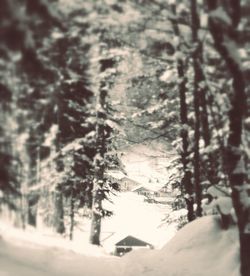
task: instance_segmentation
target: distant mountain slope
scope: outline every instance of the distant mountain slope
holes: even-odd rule
[[[162,186],[168,182],[169,178],[170,172],[167,168],[171,161],[176,155],[176,153],[165,146],[161,144],[155,143],[148,144],[137,144],[124,149],[121,158],[124,165],[127,173],[130,178],[135,180],[144,185],[148,185],[154,187]]]

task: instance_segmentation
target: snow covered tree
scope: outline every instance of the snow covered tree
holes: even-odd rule
[[[232,198],[238,221],[240,245],[241,267],[241,275],[246,276],[250,274],[249,256],[250,252],[250,233],[249,229],[250,223],[249,192],[249,188],[247,184],[245,156],[244,152],[242,148],[242,143],[244,134],[243,129],[243,121],[246,114],[246,101],[245,82],[244,75],[239,55],[239,32],[237,28],[241,21],[241,1],[227,2],[227,6],[215,0],[213,1],[208,1],[209,15],[209,28],[214,40],[215,47],[223,59],[226,67],[230,74],[232,79],[232,87],[229,95],[231,107],[229,113],[229,131],[226,150],[226,165],[229,181],[232,191]]]
[[[186,193],[185,200],[186,198],[187,209],[188,213],[187,214],[188,221],[192,221],[194,218],[194,211],[193,202],[194,204],[193,193],[192,174],[188,165],[190,161],[188,145],[189,144],[188,137],[188,128],[187,130],[189,124],[188,119],[188,107],[186,99],[187,95],[187,66],[184,59],[179,56],[176,63],[178,75],[179,80],[180,78],[179,87],[180,109],[180,119],[181,127],[180,134],[182,141],[181,162],[183,166],[183,176],[181,185],[184,187]],[[180,42],[184,40],[181,35],[180,31],[176,17],[176,5],[172,4],[171,6],[171,10],[173,14],[173,18],[171,20],[173,27],[173,32],[176,37],[180,43],[176,47],[177,51],[181,51],[183,46],[184,45]]]
[[[0,46],[1,58],[1,99],[5,103],[8,96],[10,109],[9,111],[11,124],[9,130],[11,136],[5,138],[5,144],[8,145],[5,149],[12,147],[12,149],[8,156],[8,160],[5,164],[12,164],[12,161],[19,160],[19,164],[23,164],[18,152],[15,139],[20,135],[20,128],[15,125],[19,123],[16,113],[17,109],[18,93],[23,93],[22,87],[26,85],[32,87],[35,82],[34,79],[43,79],[44,82],[51,81],[53,75],[41,58],[37,50],[41,46],[41,42],[48,33],[48,31],[53,24],[61,27],[59,18],[55,11],[47,1],[36,1],[35,3],[28,1],[1,1],[0,7],[1,29],[1,42]],[[18,179],[22,182],[21,172],[23,166],[19,165],[19,169],[13,172],[11,167],[5,166],[6,171],[1,173],[6,176],[11,174],[11,178],[4,178],[5,185],[13,185],[13,179]],[[22,189],[19,184],[19,194]],[[5,92],[9,91],[9,97]],[[12,193],[16,190],[12,188]],[[42,32],[39,31],[44,28]],[[21,129],[24,125],[22,123]]]
[[[196,197],[196,205],[197,203],[196,213],[197,217],[202,215],[201,203],[202,195],[201,179],[200,174],[200,151],[199,147],[200,141],[200,98],[202,93],[201,88],[202,84],[201,83],[203,79],[201,65],[202,54],[201,47],[202,47],[198,37],[199,26],[200,24],[196,0],[191,0],[191,21],[192,37],[192,41],[194,46],[192,58],[194,73],[194,81],[193,85],[194,101],[195,123],[194,125],[195,129],[194,138],[194,182]]]
[[[86,206],[90,208],[92,204],[92,197],[93,159],[96,151],[93,143],[95,116],[93,109],[95,80],[97,73],[95,68],[94,53],[96,45],[89,15],[91,12],[84,9],[80,10],[78,5],[72,9],[74,10],[61,8],[65,19],[70,22],[63,32],[56,27],[52,33],[52,42],[47,52],[54,64],[58,69],[59,78],[56,87],[52,101],[50,113],[50,122],[58,126],[58,130],[56,142],[58,154],[54,161],[58,163],[58,175],[62,175],[58,178],[59,182],[55,183],[56,188],[55,193],[56,200],[55,217],[61,216],[60,221],[64,221],[63,216],[69,215],[70,219],[70,239],[73,239],[74,222],[74,217],[79,208]]]
[[[108,55],[109,51],[104,49],[102,55],[104,56],[100,60],[100,87],[98,92],[97,90],[96,101],[96,133],[95,139],[96,153],[94,163],[93,197],[92,210],[92,217],[90,237],[90,243],[97,245],[100,245],[101,221],[103,217],[112,215],[112,212],[103,207],[103,200],[107,200],[110,193],[120,190],[117,183],[109,179],[105,173],[109,169],[116,168],[120,166],[113,144],[113,135],[115,122],[112,123],[112,110],[109,101],[109,92],[113,84],[116,73],[116,69],[114,67],[116,61],[111,62],[113,57]]]

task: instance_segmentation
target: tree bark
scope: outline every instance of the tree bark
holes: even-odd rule
[[[65,233],[64,216],[64,210],[63,197],[62,192],[56,189],[54,196],[54,218],[53,222],[55,230],[57,233],[61,234]],[[60,99],[58,95],[57,102],[58,109],[57,114],[57,122],[59,130],[57,134],[56,141],[56,149],[58,153],[60,153],[61,147],[61,123],[62,109]],[[64,169],[64,165],[62,160],[60,159],[62,158],[60,154],[59,154],[56,161],[56,169],[59,173],[60,172]]]
[[[203,88],[201,92],[200,102],[201,110],[202,110],[201,115],[201,126],[202,132],[201,132],[205,145],[205,147],[208,147],[211,143],[211,134],[209,125],[207,105],[207,101],[206,96],[207,88]],[[209,151],[208,155],[208,159],[205,163],[206,176],[211,186],[217,184],[217,180],[216,176],[217,172],[216,167],[216,161],[213,153]],[[202,72],[202,77],[205,82],[205,77],[203,73]]]
[[[102,202],[98,196],[98,192],[94,191],[95,194],[93,200],[93,205],[96,207],[92,207],[92,215],[91,230],[90,239],[90,243],[96,245],[100,245],[101,224],[101,218],[102,218],[101,214],[97,210],[102,208]],[[98,185],[96,184],[95,184],[96,186]]]
[[[93,192],[92,214],[92,218],[90,240],[90,244],[100,245],[101,222],[102,216],[102,208],[103,192],[102,190],[104,182],[104,172],[105,166],[104,162],[105,148],[105,128],[104,123],[106,115],[104,111],[105,107],[107,92],[105,88],[101,88],[99,94],[97,98],[97,112],[96,135],[96,142],[97,152],[95,160],[95,174]]]
[[[69,236],[70,240],[73,240],[74,226],[75,223],[74,218],[74,210],[75,212],[74,208],[75,202],[73,194],[73,192],[72,192],[70,200],[70,234]]]
[[[195,219],[193,203],[194,205],[193,190],[193,185],[191,180],[192,174],[188,167],[189,162],[188,139],[188,132],[187,128],[188,124],[187,108],[186,97],[187,87],[186,89],[187,79],[185,73],[185,66],[183,61],[180,57],[177,60],[177,71],[180,82],[179,83],[179,87],[180,109],[180,120],[182,128],[180,135],[182,140],[182,145],[181,160],[183,168],[184,174],[181,183],[185,190],[185,193],[189,196],[185,196],[187,208],[187,216],[189,222]],[[174,34],[180,38],[180,33],[177,20],[173,19],[172,22]],[[171,5],[171,9],[175,18],[176,12],[175,5]],[[178,51],[181,51],[180,43],[178,46]]]
[[[60,234],[62,234],[65,232],[64,219],[64,214],[63,201],[63,197],[61,193],[57,191],[56,190],[54,200],[55,204],[54,217],[54,227],[56,232]]]
[[[196,202],[197,206],[196,213],[197,217],[202,216],[202,209],[201,205],[202,193],[202,189],[200,181],[200,150],[199,146],[200,138],[200,99],[202,91],[201,90],[201,83],[203,78],[202,71],[200,67],[201,61],[201,44],[198,37],[198,31],[200,26],[199,17],[197,11],[197,5],[196,0],[191,0],[191,19],[192,35],[192,39],[194,46],[193,54],[192,56],[193,60],[194,78],[194,105],[195,119],[194,132],[195,130],[194,139],[194,182],[196,197]]]
[[[243,120],[245,115],[246,101],[246,96],[244,78],[240,63],[230,53],[226,41],[230,41],[237,46],[237,26],[240,20],[240,0],[229,1],[229,12],[223,7],[231,20],[231,24],[228,24],[227,28],[219,21],[210,16],[209,21],[209,28],[214,40],[215,47],[225,62],[233,80],[232,89],[232,94],[230,98],[231,102],[231,108],[229,112],[229,129],[230,129],[226,154],[227,163],[226,164],[229,182],[232,189],[232,198],[238,221],[240,248],[241,270],[241,276],[250,276],[250,264],[249,260],[250,252],[250,217],[249,196],[250,192],[248,187],[246,184],[246,173],[244,159],[244,155],[241,148],[242,140],[242,136]],[[218,7],[217,0],[207,1],[210,12],[215,11]]]

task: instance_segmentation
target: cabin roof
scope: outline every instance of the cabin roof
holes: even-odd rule
[[[147,188],[143,185],[139,185],[137,186],[136,187],[132,189],[132,193],[133,192],[141,190],[148,191],[153,191]]]
[[[151,246],[149,247],[153,246],[151,244],[137,238],[133,236],[129,235],[127,236],[115,244],[115,246],[119,247],[126,246],[135,246],[142,247]]]

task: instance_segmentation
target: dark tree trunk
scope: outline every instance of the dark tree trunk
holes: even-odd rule
[[[209,127],[208,116],[207,107],[206,94],[206,90],[204,89],[202,89],[200,97],[200,104],[202,109],[201,116],[202,134],[205,144],[205,146],[209,146],[210,145],[211,137]],[[203,73],[202,76],[203,80],[205,80]]]
[[[226,156],[226,164],[229,180],[232,190],[232,198],[238,221],[240,247],[241,269],[242,276],[250,276],[250,264],[249,260],[250,252],[250,209],[248,204],[250,191],[246,183],[246,173],[243,153],[241,149],[242,139],[242,127],[245,114],[246,101],[246,97],[244,79],[240,64],[231,56],[226,44],[225,41],[231,41],[237,45],[237,26],[240,20],[240,1],[235,0],[230,2],[229,1],[230,9],[228,15],[231,19],[231,24],[227,26],[227,31],[220,22],[212,17],[209,18],[209,27],[214,40],[215,47],[225,62],[233,80],[231,100],[231,109],[229,113],[229,125],[230,131],[228,141]],[[210,11],[216,10],[218,6],[216,0],[207,1]]]
[[[100,245],[100,241],[101,225],[101,218],[102,218],[100,214],[95,210],[96,211],[92,211],[92,215],[91,230],[90,239],[90,243],[96,245]],[[98,198],[97,195],[93,201],[96,205],[96,208],[101,208],[101,202]]]
[[[73,240],[74,226],[75,222],[74,217],[75,213],[73,212],[75,211],[74,208],[75,202],[73,194],[73,191],[70,199],[70,234],[69,236],[70,240]]]
[[[207,104],[206,93],[207,89],[206,88],[201,90],[200,104],[202,112],[201,113],[201,119],[202,135],[205,145],[205,147],[208,147],[211,143],[211,134],[209,126],[208,115]],[[214,156],[213,153],[209,152],[208,155],[208,159],[205,163],[206,176],[211,186],[217,184],[216,179],[217,170],[216,169],[216,161]],[[202,74],[204,81],[205,79],[204,74]]]
[[[56,189],[54,197],[54,226],[55,230],[57,233],[61,234],[65,233],[64,216],[64,211],[63,196],[61,191],[57,189]],[[59,128],[59,133],[57,134],[56,141],[56,149],[59,154],[56,160],[56,169],[59,173],[60,172],[64,169],[64,165],[62,159],[61,160],[62,157],[60,153],[61,147],[61,118],[62,110],[60,100],[58,96],[57,102],[58,108],[57,117],[57,121]]]
[[[202,189],[200,181],[200,151],[199,147],[200,135],[200,99],[202,91],[201,90],[201,83],[203,79],[203,74],[201,68],[201,44],[198,37],[198,33],[200,24],[198,15],[197,10],[197,5],[196,0],[191,0],[191,5],[192,35],[192,39],[194,46],[193,53],[192,57],[193,57],[194,81],[194,105],[195,119],[194,132],[195,130],[194,139],[194,182],[196,197],[196,202],[197,206],[196,213],[197,216],[202,216],[201,200],[202,198]]]
[[[209,88],[205,84],[206,79],[204,73],[202,66],[203,66],[203,58],[202,54],[203,52],[203,48],[201,44],[200,43],[200,47],[196,50],[200,52],[197,54],[199,58],[199,64],[200,78],[200,82],[203,82],[203,84],[200,88],[200,106],[201,110],[200,114],[201,130],[201,135],[204,141],[205,147],[208,147],[211,143],[211,135],[209,123],[209,119],[207,97],[206,98],[207,94]],[[216,161],[214,157],[213,153],[208,153],[208,159],[205,163],[204,166],[205,166],[206,176],[211,186],[212,185],[217,184],[216,181],[216,166],[215,168]],[[199,43],[201,42],[198,39]]]
[[[64,220],[64,216],[63,199],[62,195],[60,192],[56,191],[55,194],[54,203],[55,201],[54,220],[54,227],[57,233],[62,234],[65,232]]]
[[[107,92],[105,88],[101,88],[99,94],[97,98],[97,113],[96,136],[96,140],[97,154],[95,160],[95,174],[93,192],[92,214],[92,218],[90,240],[90,244],[100,245],[101,222],[102,216],[102,208],[103,192],[102,190],[104,182],[104,171],[105,167],[104,163],[105,145],[105,129],[104,122],[106,114],[105,115],[104,109],[106,100]]]
[[[189,196],[186,197],[187,211],[187,216],[189,222],[195,219],[193,203],[194,205],[193,192],[193,185],[191,179],[192,175],[188,167],[189,160],[188,141],[188,132],[187,128],[188,124],[187,108],[186,97],[187,87],[186,89],[187,79],[185,73],[185,66],[183,61],[180,57],[177,60],[177,68],[178,76],[180,80],[179,85],[180,111],[180,120],[182,128],[180,135],[182,140],[182,145],[181,160],[183,168],[184,174],[181,183],[185,190],[185,193]],[[176,36],[180,37],[180,33],[177,20],[173,19],[172,22],[174,32]],[[176,14],[175,5],[171,5],[172,13],[173,11],[174,19]],[[178,45],[179,52],[181,49],[180,45]]]

